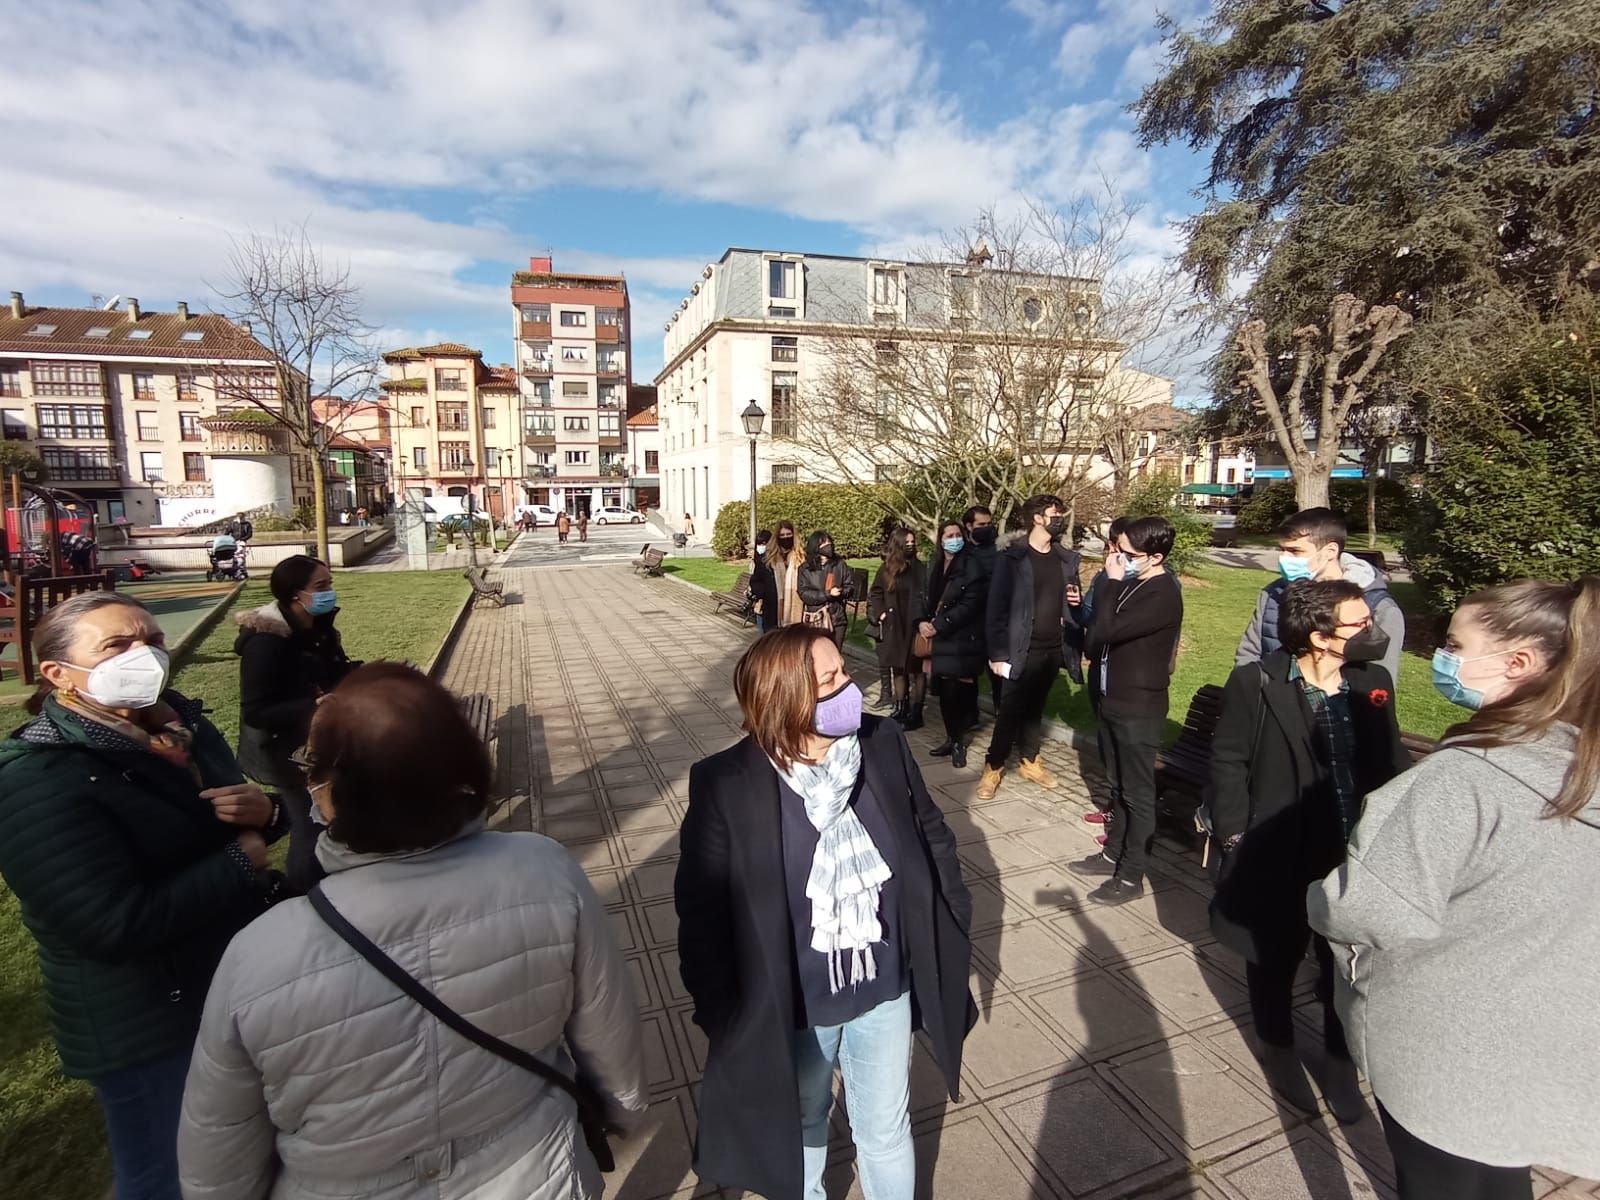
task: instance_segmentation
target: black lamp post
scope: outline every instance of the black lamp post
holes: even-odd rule
[[[740,416],[746,433],[750,440],[750,500],[749,552],[754,555],[758,525],[757,520],[757,442],[762,432],[766,413],[753,399]]]
[[[461,467],[467,476],[465,507],[467,526],[469,562],[472,567],[477,567],[476,550],[476,528],[474,514],[473,478],[474,462],[469,456],[461,461]]]

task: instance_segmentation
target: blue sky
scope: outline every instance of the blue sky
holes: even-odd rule
[[[705,265],[731,244],[838,253],[906,253],[972,221],[982,207],[1013,211],[1028,198],[1060,206],[1104,178],[1144,206],[1129,247],[1143,263],[1171,255],[1178,242],[1172,225],[1192,211],[1203,164],[1182,147],[1141,152],[1125,107],[1161,66],[1157,8],[1191,27],[1207,10],[1202,0],[871,0],[394,0],[379,7],[356,0],[59,0],[10,14],[10,83],[0,96],[0,131],[8,148],[7,220],[0,226],[0,283],[38,303],[87,304],[91,295],[137,295],[146,308],[215,304],[231,238],[302,221],[329,257],[348,262],[386,345],[448,339],[481,346],[490,362],[511,359],[510,272],[548,249],[566,269],[627,272],[633,294],[635,379],[648,381],[661,364],[661,324]]]

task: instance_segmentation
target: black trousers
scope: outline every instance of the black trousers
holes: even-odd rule
[[[1303,962],[1308,938],[1312,945],[1318,969],[1315,994],[1322,1006],[1324,1017],[1324,1045],[1330,1056],[1350,1058],[1344,1030],[1334,1006],[1335,967],[1331,948],[1327,940],[1306,928],[1297,945],[1286,941],[1281,952],[1262,963],[1246,962],[1246,975],[1251,1011],[1257,1034],[1262,1042],[1275,1047],[1288,1047],[1293,1045],[1292,993],[1299,966]]]
[[[966,744],[977,722],[979,690],[976,678],[966,682],[958,677],[939,677],[937,682],[941,713],[947,737],[952,743]]]
[[[1379,1112],[1386,1139],[1395,1163],[1399,1200],[1528,1200],[1531,1195],[1531,1167],[1495,1167],[1459,1157],[1425,1143],[1399,1125],[1380,1103]]]
[[[1042,715],[1049,692],[1062,668],[1063,658],[1059,648],[1031,652],[1019,671],[1007,679],[986,758],[988,765],[997,769],[1004,766],[1014,747],[1024,760],[1038,757],[1042,743]]]
[[[990,683],[991,699],[997,714],[1003,699],[1003,694],[1006,680],[996,674],[990,669],[986,668],[986,674]]]
[[[1104,739],[1101,752],[1106,755],[1104,766],[1111,787],[1113,819],[1108,826],[1104,855],[1117,863],[1116,879],[1136,884],[1143,881],[1156,829],[1155,762],[1165,724],[1165,716],[1120,716],[1101,707],[1100,726]]]

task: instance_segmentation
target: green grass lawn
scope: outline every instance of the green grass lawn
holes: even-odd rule
[[[62,1078],[46,1022],[32,938],[23,927],[15,898],[0,885],[0,1182],[0,1193],[37,1200],[96,1200],[109,1188],[110,1174],[99,1111],[87,1084]],[[405,659],[424,665],[439,647],[468,588],[457,572],[338,572],[334,572],[342,606],[338,621],[348,654],[357,659]],[[207,702],[211,718],[232,742],[238,731],[238,660],[232,650],[237,631],[232,614],[268,601],[265,581],[251,580],[230,612],[177,669],[175,687]],[[0,729],[11,730],[26,718],[20,705],[0,706]]]

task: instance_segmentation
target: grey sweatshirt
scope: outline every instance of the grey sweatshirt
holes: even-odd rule
[[[1600,1178],[1600,1027],[1595,1016],[1600,987],[1600,795],[1574,819],[1542,818],[1549,799],[1557,795],[1576,747],[1576,729],[1560,724],[1534,742],[1488,750],[1445,747],[1367,798],[1343,867],[1308,890],[1309,923],[1332,941],[1340,965],[1337,1000],[1352,1050],[1381,1102],[1404,1128],[1430,1145],[1472,1160],[1497,1166],[1541,1165],[1587,1178]]]

